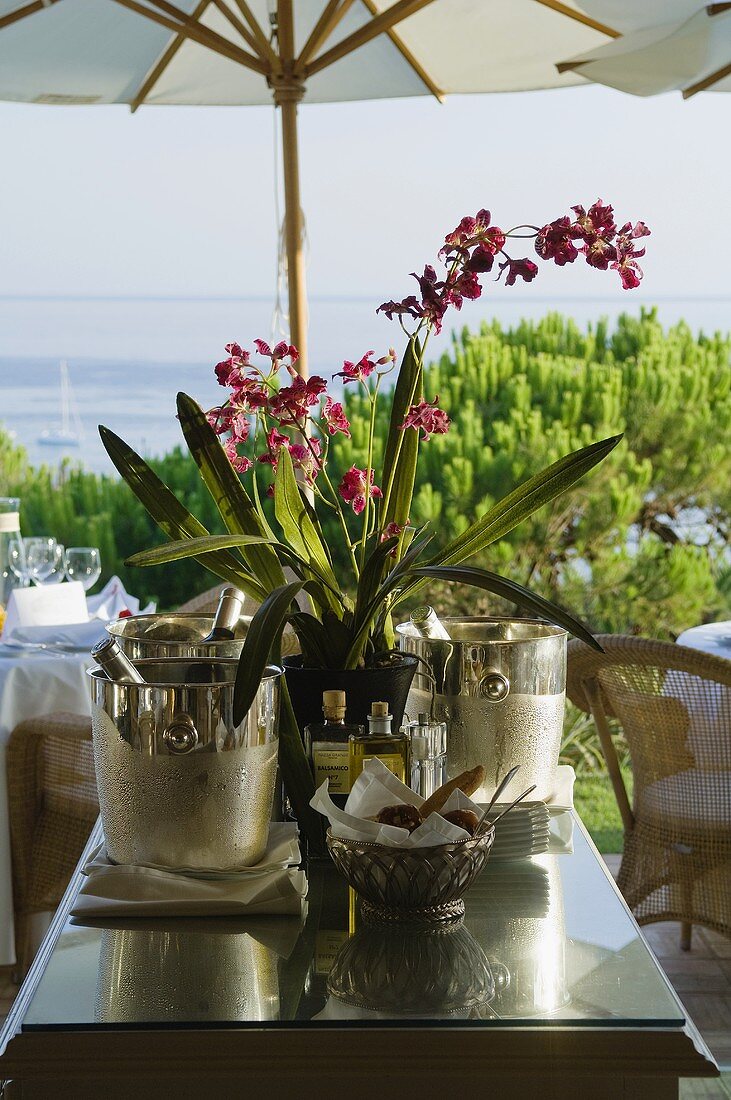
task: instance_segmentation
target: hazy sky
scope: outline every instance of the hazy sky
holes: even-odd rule
[[[731,295],[729,208],[731,161],[728,98],[707,93],[685,103],[677,94],[646,101],[592,86],[549,92],[456,97],[441,105],[429,98],[301,107],[302,188],[310,246],[308,277],[311,294],[400,296],[409,291],[408,273],[433,257],[443,236],[463,214],[487,205],[499,225],[551,220],[579,201],[587,205],[599,196],[614,203],[620,219],[644,219],[650,226],[644,295]],[[123,107],[69,108],[0,104],[0,294],[191,295],[272,295],[275,247],[273,108],[143,108],[134,117]],[[571,270],[545,269],[533,285],[539,294],[621,295],[615,274],[590,271],[577,262]]]

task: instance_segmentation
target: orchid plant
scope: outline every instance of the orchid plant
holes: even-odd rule
[[[411,510],[419,448],[450,429],[449,413],[439,407],[439,397],[423,392],[424,363],[429,337],[441,330],[446,312],[482,295],[484,277],[495,270],[507,285],[534,280],[539,270],[535,259],[511,257],[506,250],[510,240],[533,238],[536,258],[563,266],[582,257],[590,267],[616,270],[625,290],[638,286],[642,273],[637,261],[645,252],[636,243],[650,232],[643,223],[617,225],[612,208],[600,200],[542,226],[520,225],[506,231],[493,224],[487,209],[465,218],[446,238],[437,258],[441,274],[430,264],[416,278],[419,293],[382,304],[377,311],[400,323],[408,343],[397,371],[393,348],[377,358],[370,351],[338,372],[344,386],[360,386],[370,410],[366,466],[334,471],[330,453],[331,439],[351,432],[344,410],[322,377],[302,378],[297,372],[297,349],[286,343],[254,342],[261,366],[236,342],[214,370],[228,396],[206,414],[188,395],[178,395],[178,414],[187,444],[218,507],[229,534],[212,536],[179,502],[141,458],[107,428],[100,428],[104,446],[121,474],[171,541],[130,557],[128,565],[152,565],[193,556],[219,577],[240,587],[260,603],[247,634],[237,677],[235,708],[240,720],[253,702],[264,667],[288,622],[298,636],[305,666],[354,669],[375,663],[379,654],[393,649],[393,614],[431,579],[485,588],[597,645],[589,632],[562,609],[516,583],[487,570],[466,564],[539,508],[563,493],[610,452],[620,437],[603,440],[569,454],[513,490],[445,546],[432,553],[430,532],[411,525]],[[306,765],[295,729],[281,765],[301,794],[292,801],[306,815]],[[348,576],[338,576],[319,521],[326,510],[336,515],[347,554]],[[390,401],[390,425],[379,470],[374,469],[376,409],[383,399]],[[273,524],[263,504],[265,494],[273,498]],[[287,582],[285,568],[296,578]]]

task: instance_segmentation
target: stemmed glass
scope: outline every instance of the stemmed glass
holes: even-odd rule
[[[9,540],[8,547],[8,561],[13,574],[18,578],[21,587],[28,587],[30,584],[30,574],[27,559],[27,552],[29,544],[33,541],[31,538],[25,538],[17,537]]]
[[[101,573],[101,567],[100,554],[98,548],[92,547],[68,547],[64,559],[66,577],[71,581],[80,581],[85,592],[89,591],[100,577]]]
[[[51,537],[29,539],[26,549],[26,563],[29,575],[35,584],[40,585],[58,583],[63,580],[64,570],[63,566],[64,554],[64,547]]]

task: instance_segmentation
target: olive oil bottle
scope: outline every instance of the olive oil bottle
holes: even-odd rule
[[[343,809],[353,782],[350,768],[349,737],[364,735],[364,728],[361,724],[346,723],[346,692],[335,690],[323,691],[323,707],[324,721],[320,723],[309,723],[304,730],[306,752],[310,761],[317,788],[328,779],[328,793],[338,807]]]
[[[376,757],[399,779],[408,785],[409,779],[409,741],[403,733],[393,733],[391,729],[392,719],[387,702],[373,702],[368,720],[368,733],[351,734],[349,739],[350,755],[350,778],[352,786],[360,775],[367,760]]]

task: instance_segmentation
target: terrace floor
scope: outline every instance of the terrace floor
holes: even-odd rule
[[[693,931],[692,951],[686,953],[679,949],[680,926],[671,922],[644,926],[643,932],[673,985],[722,1069],[728,1070],[720,1080],[684,1081],[681,1088],[681,1100],[731,1100],[731,940],[712,932],[698,928]],[[0,1023],[8,1012],[17,991],[11,980],[10,967],[0,968]],[[604,858],[615,875],[619,869],[620,855],[608,855]]]
[[[731,939],[698,927],[693,930],[691,952],[682,952],[679,945],[680,925],[671,921],[643,926],[643,932],[668,977],[722,1070],[728,1070],[720,1080],[684,1081],[681,1090],[681,1100],[731,1100]],[[605,855],[604,859],[615,877],[621,860],[621,855]]]

